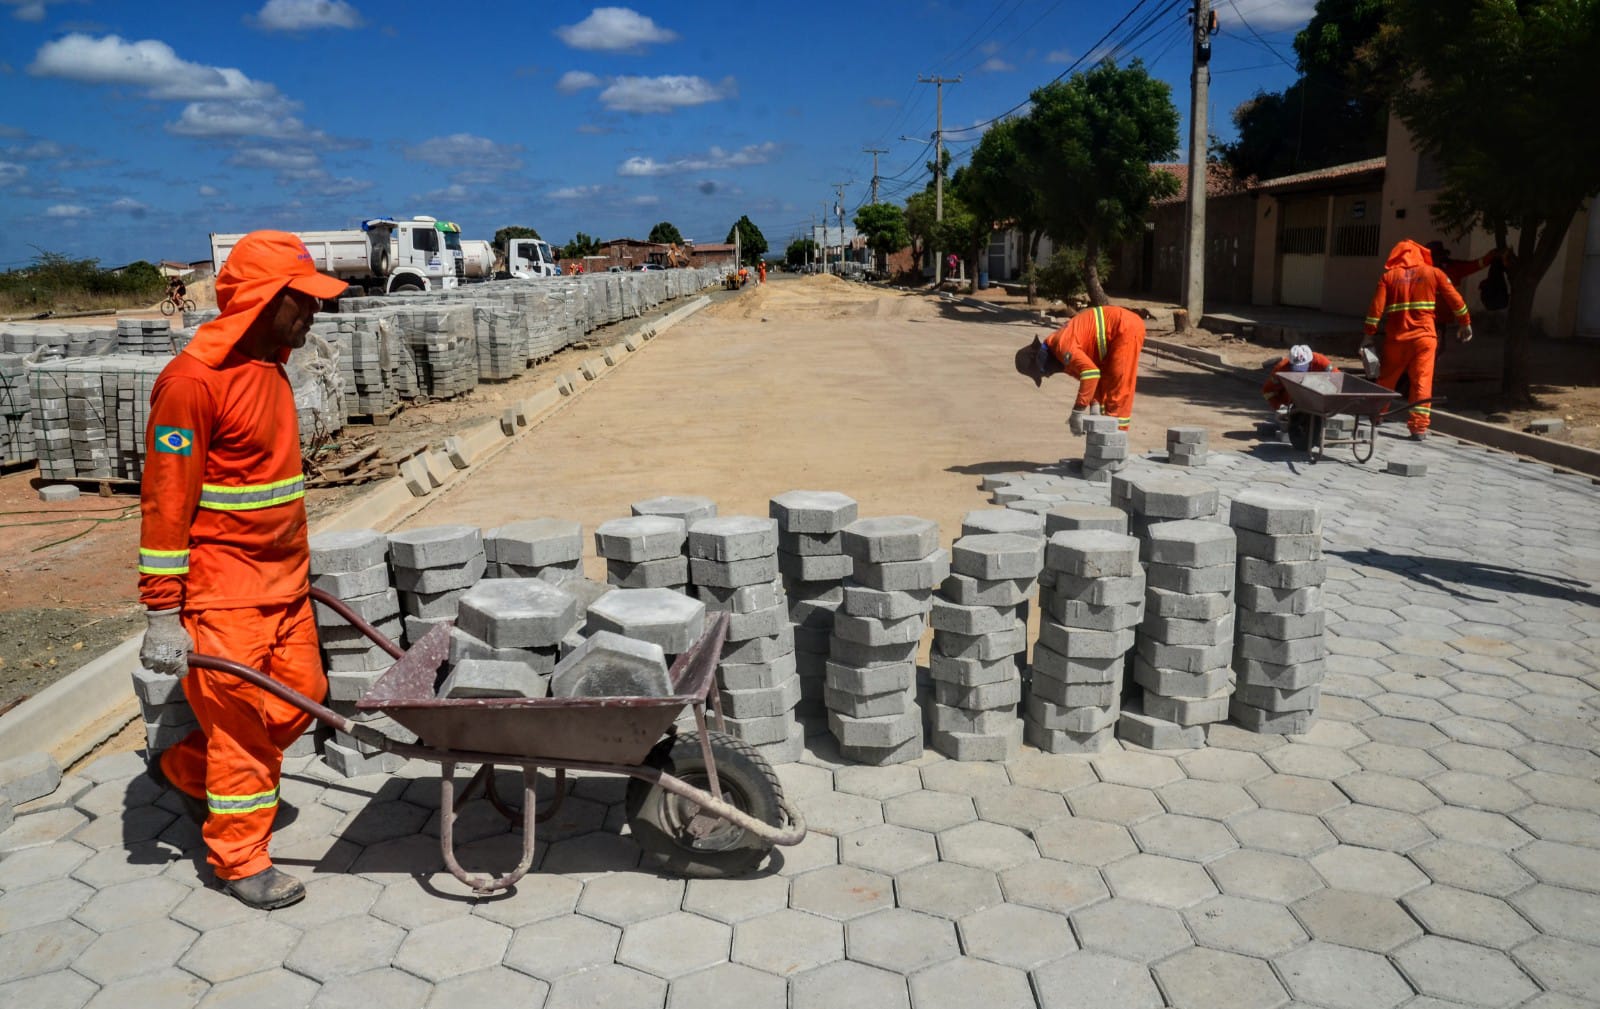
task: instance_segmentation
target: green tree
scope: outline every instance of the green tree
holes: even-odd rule
[[[741,261],[744,265],[753,266],[759,261],[767,250],[768,244],[761,231],[745,214],[730,228],[725,243],[734,243],[736,233],[739,239],[741,251]]]
[[[1552,266],[1581,206],[1600,189],[1600,132],[1592,128],[1596,57],[1600,52],[1600,4],[1592,0],[1469,0],[1445,5],[1430,0],[1391,0],[1390,21],[1378,43],[1381,59],[1401,59],[1415,71],[1399,83],[1393,106],[1424,152],[1439,164],[1443,180],[1442,198],[1432,211],[1435,222],[1452,234],[1465,234],[1478,226],[1494,234],[1516,254],[1507,274],[1510,290],[1501,392],[1511,406],[1531,405],[1529,358],[1532,308],[1539,283]]]
[[[869,247],[874,253],[874,267],[880,269],[884,268],[887,256],[910,244],[910,235],[906,222],[905,212],[895,204],[877,203],[865,205],[854,215],[853,224],[864,237]]]
[[[682,245],[684,241],[682,234],[671,222],[663,221],[656,224],[651,230],[648,236],[648,241],[653,243]]]
[[[598,238],[579,231],[571,241],[561,248],[561,259],[576,260],[597,253],[602,243]]]
[[[505,254],[510,239],[526,238],[537,239],[541,237],[535,228],[523,226],[506,226],[497,230],[492,239],[492,245],[498,252]]]
[[[1362,59],[1383,23],[1392,0],[1319,0],[1310,23],[1295,36],[1294,45],[1300,77],[1282,92],[1260,92],[1237,107],[1232,115],[1238,134],[1234,142],[1220,147],[1221,157],[1239,177],[1275,177],[1381,155],[1385,150],[1390,72],[1375,73],[1371,61]]]
[[[1032,109],[1016,126],[1016,142],[1029,167],[1028,175],[1039,199],[1039,221],[1056,242],[1082,246],[1085,258],[1085,285],[1094,304],[1107,304],[1099,269],[1101,251],[1141,230],[1153,199],[1176,194],[1178,181],[1169,173],[1152,169],[1151,163],[1170,160],[1177,154],[1178,116],[1168,85],[1151,77],[1137,59],[1124,69],[1107,60],[1088,71],[1035,90],[1031,95]]]
[[[958,188],[966,202],[993,227],[1008,224],[1019,231],[1023,239],[1023,272],[1029,279],[1029,304],[1035,300],[1036,291],[1032,266],[1042,228],[1038,195],[1029,180],[1032,169],[1017,141],[1018,119],[1008,119],[995,124],[986,132],[975,149],[969,164],[961,173]]]
[[[924,191],[908,197],[904,215],[911,240],[916,263],[920,265],[926,251],[934,245],[936,221],[936,200],[934,191],[931,187]]]
[[[799,266],[817,259],[817,246],[814,240],[807,238],[793,240],[786,248],[784,260],[789,266]]]

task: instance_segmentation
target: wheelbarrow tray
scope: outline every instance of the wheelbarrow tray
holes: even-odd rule
[[[1295,409],[1326,418],[1340,414],[1374,418],[1381,416],[1400,395],[1395,392],[1354,374],[1345,372],[1310,372],[1298,373],[1285,371],[1276,374]]]
[[[686,707],[705,701],[714,677],[715,661],[696,661],[702,650],[713,646],[713,635],[706,635],[675,661],[669,673],[675,693],[660,697],[499,698],[440,699],[435,693],[436,674],[448,650],[450,624],[436,625],[403,655],[355,705],[359,711],[384,713],[419,737],[420,745],[433,749],[498,754],[522,763],[533,759],[614,764],[640,764]]]

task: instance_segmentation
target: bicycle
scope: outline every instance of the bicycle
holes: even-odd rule
[[[177,311],[192,312],[197,308],[195,300],[185,298],[181,299],[169,294],[159,305],[163,316],[171,316]]]

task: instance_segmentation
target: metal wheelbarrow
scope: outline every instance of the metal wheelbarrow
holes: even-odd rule
[[[788,800],[764,756],[726,731],[714,674],[727,632],[728,615],[722,612],[669,670],[675,693],[662,697],[506,698],[443,699],[435,696],[436,677],[448,654],[450,624],[438,625],[405,651],[334,597],[313,587],[310,595],[363,633],[397,661],[355,705],[359,710],[386,714],[419,737],[416,743],[403,742],[338,713],[248,666],[216,656],[191,654],[190,667],[228,673],[252,683],[328,725],[384,752],[441,763],[440,848],[450,874],[480,894],[508,889],[528,872],[534,857],[536,824],[553,817],[563,801],[567,770],[627,775],[625,808],[633,839],[669,871],[696,877],[735,876],[756,868],[774,845],[796,845],[807,835],[804,819]],[[497,877],[475,875],[462,868],[455,855],[453,833],[458,811],[478,788],[514,825],[519,815],[495,793],[496,766],[522,768],[522,859],[513,870]],[[541,766],[554,770],[555,794],[547,809],[537,809],[536,773]],[[459,797],[455,791],[455,770],[462,762],[480,766]],[[695,733],[679,733],[673,722],[685,706],[693,711]],[[717,729],[708,729],[706,709],[709,695]]]
[[[1325,456],[1327,447],[1348,445],[1357,463],[1367,463],[1375,453],[1378,425],[1390,417],[1416,407],[1442,401],[1442,396],[1405,403],[1396,392],[1349,372],[1285,372],[1276,375],[1291,402],[1288,424],[1290,440],[1294,447],[1307,453],[1310,462],[1315,463]],[[1329,436],[1325,429],[1327,419],[1338,415],[1349,415],[1355,420],[1349,436]]]

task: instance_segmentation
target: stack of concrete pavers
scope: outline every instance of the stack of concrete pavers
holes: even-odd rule
[[[528,330],[521,310],[504,308],[490,302],[474,304],[473,309],[479,376],[481,380],[504,380],[513,378],[525,372],[529,356]]]
[[[717,504],[709,498],[695,495],[663,495],[635,502],[629,507],[633,516],[657,516],[677,519],[683,522],[686,530],[701,519],[715,517],[717,513]],[[682,546],[685,572],[687,570],[688,544],[686,534]],[[685,581],[676,587],[688,592],[687,575]],[[645,587],[629,585],[624,587]]]
[[[1133,679],[1143,690],[1143,699],[1126,701],[1117,729],[1118,737],[1149,749],[1179,749],[1206,745],[1206,725],[1227,720],[1231,695],[1230,668],[1234,637],[1233,581],[1236,546],[1233,530],[1213,521],[1181,520],[1152,524],[1142,541],[1148,585],[1133,666]]]
[[[408,395],[415,396],[415,371],[408,352],[403,356],[409,380],[402,384],[398,377],[401,370],[400,343],[394,332],[394,320],[377,314],[338,314],[324,313],[316,316],[311,330],[339,349],[338,365],[342,380],[342,404],[346,418],[386,416],[398,405],[403,391]]]
[[[826,711],[825,692],[826,670],[835,617],[845,602],[844,580],[852,572],[853,560],[844,553],[842,530],[858,519],[857,501],[838,492],[794,490],[771,498],[768,512],[778,523],[779,546],[778,559],[793,629],[797,672],[801,679],[802,699],[796,714],[821,720]]]
[[[1151,526],[1165,522],[1209,518],[1218,515],[1219,497],[1216,487],[1199,480],[1158,469],[1114,478],[1111,489],[1111,503],[1128,511],[1130,516],[1129,533],[1144,542]]]
[[[1237,681],[1230,711],[1231,720],[1252,731],[1270,733],[1298,733],[1307,731],[1315,719],[1325,668],[1324,611],[1321,588],[1326,576],[1326,563],[1322,556],[1320,511],[1314,503],[1266,492],[1248,491],[1233,499],[1229,520],[1238,538],[1238,636],[1232,663]]]
[[[1129,453],[1127,432],[1119,430],[1117,418],[1105,416],[1086,416],[1083,420],[1085,443],[1081,472],[1082,478],[1094,482],[1107,482],[1113,474],[1125,465]]]
[[[42,362],[27,369],[34,444],[43,478],[63,479],[82,477],[137,479],[142,475],[145,430],[152,387],[167,359],[123,354]]]
[[[133,688],[140,706],[148,754],[153,757],[175,745],[199,726],[184,691],[182,678],[157,673],[137,666],[132,673]]]
[[[705,629],[706,605],[673,589],[647,588],[643,589],[615,589],[591,603],[588,608],[584,634],[591,636],[602,630],[659,645],[669,663],[688,650],[699,638]]]
[[[917,657],[933,590],[950,575],[950,554],[939,546],[938,524],[912,515],[857,519],[842,531],[842,548],[853,560],[852,573],[846,581],[841,612],[836,613],[825,677],[825,695],[829,726],[845,759],[878,766],[920,758],[924,739],[923,715],[917,699]]]
[[[961,536],[1001,533],[1022,536],[1036,540],[1042,552],[1046,538],[1044,510],[1018,509],[1008,507],[1001,509],[979,509],[968,512],[962,519]],[[945,597],[962,605],[1011,605],[999,602],[963,603],[963,599],[988,596],[1008,597],[1015,594],[1001,586],[977,585],[972,583],[984,581],[956,573],[946,580],[942,588]],[[1030,598],[1038,586],[1037,576],[1023,585],[1016,585],[1023,597],[1017,605],[1017,616],[1025,625],[1030,621]],[[1016,655],[1017,666],[1025,677],[1028,664],[1026,650]]]
[[[483,534],[487,578],[525,578],[538,577],[547,570],[581,574],[583,543],[581,524],[551,517],[514,522],[488,530]]]
[[[431,303],[422,305],[403,304],[390,310],[398,321],[399,330],[412,355],[421,392],[434,399],[449,399],[467,392],[478,385],[479,371],[473,306],[464,304]]]
[[[485,576],[487,565],[483,536],[478,528],[466,525],[443,525],[410,530],[389,534],[392,580],[399,594],[399,602],[404,614],[406,640],[415,643],[435,625],[456,618],[460,596]]]
[[[794,655],[794,637],[786,598],[778,572],[778,522],[770,517],[723,516],[700,519],[689,528],[688,541],[692,579],[696,594],[709,610],[729,612],[728,629],[718,668],[718,686],[729,731],[758,748],[773,764],[797,761],[804,752],[804,730],[794,714],[802,692]]]
[[[169,356],[173,354],[171,323],[166,319],[125,319],[117,320],[116,331],[116,349],[118,353],[155,356]]]
[[[1017,713],[1022,697],[1022,680],[1017,659],[1027,651],[1027,624],[1022,608],[1042,568],[1044,551],[1041,520],[1038,533],[980,532],[958,538],[951,549],[951,572],[933,602],[930,621],[935,630],[929,668],[933,681],[933,702],[931,706],[932,747],[950,758],[967,761],[1005,761],[1020,754],[1024,729]],[[1019,518],[1038,518],[1024,513],[1013,513]]]
[[[1185,426],[1167,429],[1167,460],[1170,464],[1191,467],[1203,465],[1208,451],[1208,430],[1202,427]]]
[[[1085,515],[1084,523],[1051,534],[1046,546],[1044,567],[1049,585],[1041,590],[1040,634],[1034,649],[1027,700],[1025,734],[1029,743],[1049,753],[1094,753],[1109,745],[1120,710],[1125,657],[1135,642],[1135,629],[1143,619],[1145,579],[1139,560],[1139,542],[1133,537],[1105,528],[1106,519]]]
[[[607,561],[607,582],[620,588],[635,589],[663,588],[684,591],[689,583],[689,566],[686,554],[687,535],[685,523],[681,518],[647,514],[609,520],[597,527],[594,536],[597,554]]]
[[[453,680],[448,687],[471,692],[451,693],[441,687],[440,696],[489,696],[485,690],[503,691],[498,696],[540,697],[549,694],[548,680],[561,656],[561,645],[579,626],[578,600],[561,588],[537,577],[484,579],[461,594],[452,639]]]
[[[400,599],[391,584],[388,538],[371,530],[320,533],[310,538],[310,570],[312,586],[332,594],[391,641],[401,641]],[[331,609],[317,603],[315,610],[329,687],[328,702],[332,709],[357,721],[376,724],[387,731],[398,727],[383,717],[357,711],[354,705],[394,662],[391,656]],[[397,769],[404,761],[392,755],[380,753],[342,733],[322,741],[323,757],[330,767],[346,777]]]
[[[28,383],[23,355],[0,353],[0,465],[32,460],[36,458],[32,413],[32,399]]]

